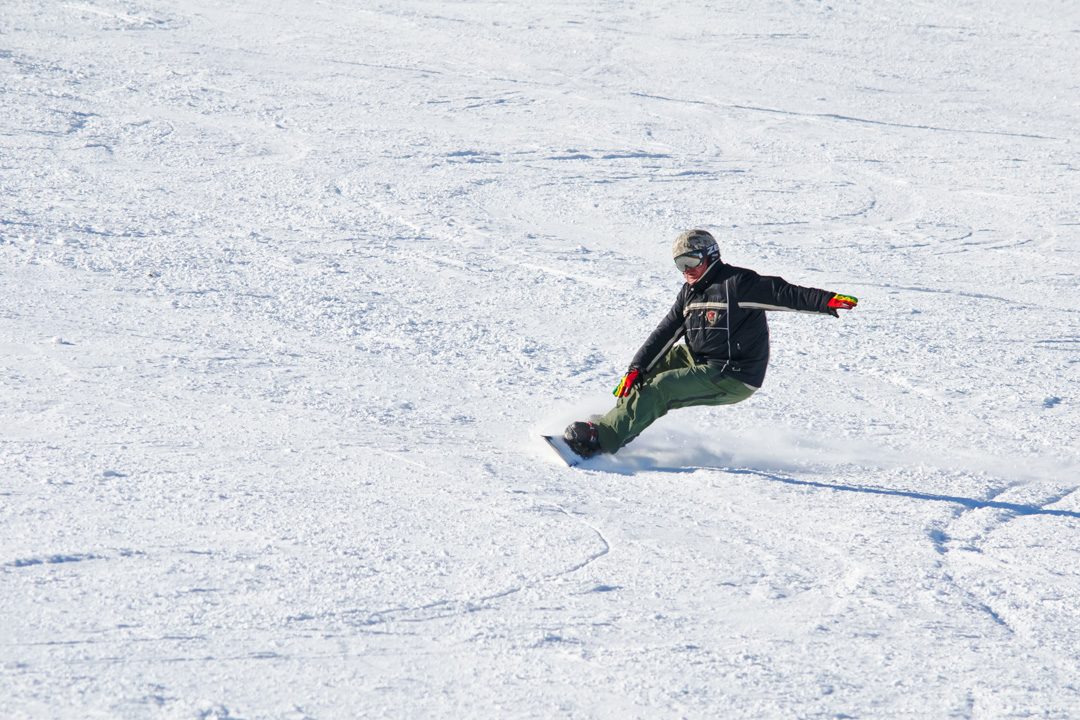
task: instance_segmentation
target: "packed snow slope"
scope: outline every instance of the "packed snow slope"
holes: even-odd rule
[[[1060,0],[609,1],[3,0],[0,16],[0,710],[2,718],[962,718],[1080,718],[1080,293],[1080,5]],[[861,299],[843,318],[774,313],[772,367],[763,389],[743,405],[673,412],[618,455],[568,470],[537,438],[609,405],[629,359],[671,304],[681,282],[668,253],[675,234],[696,226],[714,232],[727,262]]]

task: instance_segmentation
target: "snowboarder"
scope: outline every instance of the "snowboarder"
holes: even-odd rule
[[[674,305],[638,351],[614,393],[619,398],[615,407],[604,416],[568,425],[563,436],[570,448],[584,459],[600,453],[615,453],[670,410],[692,406],[736,404],[748,398],[762,385],[769,357],[769,336],[765,311],[785,310],[837,315],[839,309],[851,309],[858,303],[855,297],[793,285],[778,277],[764,277],[751,270],[722,263],[716,239],[706,230],[696,229],[681,233],[673,244],[674,261],[685,280]],[[685,344],[675,345],[684,336]]]

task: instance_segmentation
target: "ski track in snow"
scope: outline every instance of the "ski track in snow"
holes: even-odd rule
[[[9,0],[0,14],[0,706],[4,718],[739,718],[1080,718],[1078,391],[1080,387],[1080,161],[1076,154],[1080,11],[1059,2],[856,3],[779,0],[756,3],[346,3]],[[610,389],[678,291],[668,249],[676,232],[703,225],[719,236],[725,261],[861,298],[840,320],[775,313],[767,384],[739,407],[686,409],[663,419],[621,453],[567,470],[536,437],[611,405]]]

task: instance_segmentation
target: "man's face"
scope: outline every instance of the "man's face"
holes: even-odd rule
[[[682,272],[686,283],[693,284],[700,280],[708,268],[708,260],[703,260],[701,264],[696,267],[688,268]]]

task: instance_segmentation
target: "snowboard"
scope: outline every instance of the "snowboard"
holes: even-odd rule
[[[573,467],[579,465],[584,459],[571,450],[565,439],[559,436],[540,435],[545,441],[558,455],[563,462],[568,466]]]

